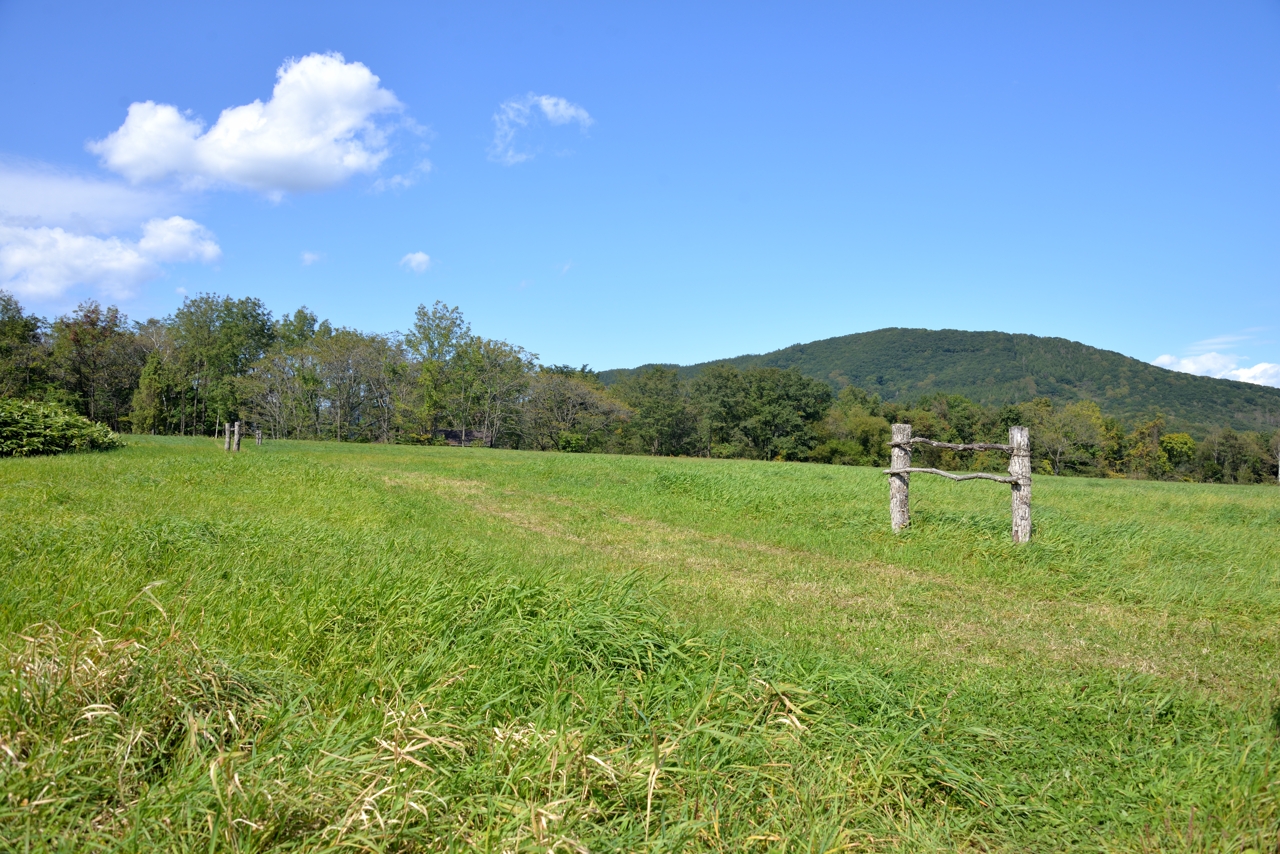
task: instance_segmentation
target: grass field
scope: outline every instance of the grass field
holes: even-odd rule
[[[7,850],[725,850],[1280,851],[1280,715],[1280,489],[1044,478],[1034,482],[1035,542],[1019,549],[1008,544],[1008,487],[918,477],[912,482],[913,529],[898,538],[888,533],[887,484],[878,470],[812,465],[278,442],[227,456],[213,440],[138,438],[116,453],[0,461],[0,819],[0,844]]]

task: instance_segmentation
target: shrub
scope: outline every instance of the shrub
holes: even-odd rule
[[[12,399],[0,399],[0,457],[51,454],[69,451],[105,450],[124,446],[120,437],[103,425],[92,422],[62,406],[50,403]]]

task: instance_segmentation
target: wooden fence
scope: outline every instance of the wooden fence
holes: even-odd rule
[[[1029,429],[1022,426],[1009,427],[1009,444],[985,443],[962,444],[941,442],[923,438],[912,438],[910,424],[893,424],[890,444],[891,451],[891,467],[884,472],[890,477],[890,508],[892,529],[896,533],[909,526],[909,481],[912,473],[937,475],[958,481],[981,479],[1010,484],[1012,491],[1012,539],[1015,544],[1029,542],[1031,535],[1031,463]],[[911,467],[911,449],[914,443],[958,451],[998,451],[1010,454],[1009,476],[980,473],[953,474],[936,469]]]
[[[242,423],[238,421],[233,423],[224,421],[225,438],[224,451],[230,451],[239,452],[242,434]],[[253,434],[257,445],[261,446],[263,443],[262,431],[260,427],[255,427]]]

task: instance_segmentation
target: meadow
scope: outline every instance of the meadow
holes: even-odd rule
[[[1010,545],[1007,486],[914,478],[912,529],[889,533],[886,478],[876,469],[819,465],[276,441],[231,455],[210,439],[130,437],[128,448],[105,453],[0,460],[0,845],[10,851],[490,850],[495,851],[1280,851],[1280,488],[1036,477],[1032,544]]]

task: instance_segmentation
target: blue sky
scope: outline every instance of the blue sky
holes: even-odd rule
[[[654,361],[693,362],[888,326],[1000,330],[1062,336],[1178,368],[1280,384],[1280,6],[1274,3],[520,4],[52,4],[3,0],[0,12],[0,283],[34,311],[52,316],[88,297],[118,304],[136,319],[172,312],[185,291],[259,296],[278,314],[304,303],[336,323],[382,332],[407,328],[418,303],[459,304],[477,332],[521,344],[550,362],[616,367]]]

